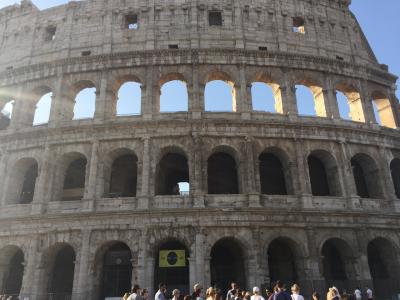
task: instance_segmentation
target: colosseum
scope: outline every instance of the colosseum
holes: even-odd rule
[[[22,0],[21,4],[0,9],[0,108],[13,107],[12,112],[3,110],[0,121],[0,294],[18,295],[25,300],[93,300],[119,297],[135,283],[154,292],[159,282],[166,282],[168,289],[179,288],[186,294],[197,281],[205,287],[215,285],[225,290],[232,280],[248,290],[257,285],[265,289],[279,278],[288,285],[297,281],[307,297],[315,290],[323,294],[330,285],[352,292],[357,286],[373,288],[378,300],[391,299],[400,292],[400,118],[395,76],[389,73],[386,65],[379,64],[349,6],[350,0],[88,0],[40,10],[29,0]],[[183,109],[165,110],[163,90],[172,82],[178,82],[188,97]],[[140,110],[135,113],[118,113],[120,89],[127,84],[136,86]],[[93,93],[95,109],[85,117],[76,116],[77,96],[86,91]],[[228,89],[230,105],[227,109],[212,109],[222,98],[206,91],[216,82]],[[257,109],[253,99],[257,87],[272,93],[273,110]],[[313,115],[301,114],[299,88],[308,90],[312,96]],[[50,95],[51,108],[45,122],[34,122],[44,95]],[[343,115],[338,95],[343,97],[348,113]]]

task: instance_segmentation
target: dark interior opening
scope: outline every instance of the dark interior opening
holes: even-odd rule
[[[67,299],[67,297],[72,295],[74,277],[75,265],[75,252],[71,246],[65,246],[60,249],[55,257],[54,263],[50,278],[49,292],[53,297],[55,299]]]
[[[278,239],[273,241],[270,245],[268,249],[268,256],[269,272],[271,283],[273,283],[279,280],[283,281],[287,286],[291,286],[292,284],[297,282],[297,275],[295,257],[293,252],[290,246],[287,242],[283,240]]]
[[[17,252],[12,255],[9,265],[8,270],[6,271],[3,290],[1,294],[10,295],[19,295],[22,285],[23,276],[24,272],[24,255],[20,248]]]
[[[33,201],[35,189],[36,181],[38,174],[38,167],[37,163],[34,163],[26,172],[24,176],[21,192],[19,202],[21,204],[28,204],[32,202]]]
[[[137,157],[134,155],[129,154],[118,157],[113,163],[111,173],[109,197],[135,197],[137,188]]]
[[[400,159],[394,159],[391,163],[390,167],[391,171],[392,178],[395,190],[395,193],[398,199],[400,199]]]
[[[259,167],[261,186],[261,193],[269,195],[287,195],[286,183],[283,165],[278,157],[270,153],[262,153],[259,158]]]
[[[228,154],[221,152],[219,152],[212,155],[208,160],[208,194],[239,194],[238,181],[237,169],[235,160]]]
[[[314,156],[310,155],[308,158],[308,162],[310,179],[311,187],[313,196],[331,196],[326,169],[324,163],[318,158]]]
[[[165,155],[160,161],[157,167],[157,176],[156,191],[156,195],[180,195],[179,182],[189,182],[189,172],[188,163],[186,157],[180,154],[170,153]]]
[[[84,192],[86,172],[86,168],[87,160],[84,158],[79,158],[70,163],[66,171],[65,176],[63,190],[63,200],[79,200],[83,198]]]

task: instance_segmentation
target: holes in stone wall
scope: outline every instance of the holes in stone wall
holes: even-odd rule
[[[85,185],[86,172],[86,168],[87,162],[86,158],[81,157],[76,159],[70,163],[66,169],[64,180],[62,198],[63,201],[79,200],[83,198]]]
[[[112,165],[111,171],[110,182],[109,194],[108,196],[113,198],[118,197],[135,197],[137,188],[137,162],[138,160],[136,156],[132,154],[125,154],[115,159]]]
[[[222,12],[220,11],[210,11],[208,15],[209,23],[210,26],[221,26],[223,25]]]
[[[281,100],[279,86],[273,84],[269,84],[262,82],[253,82],[251,87],[252,103],[254,111],[258,111],[276,113],[281,111],[280,98]],[[278,98],[278,100],[275,99]]]
[[[382,126],[390,128],[396,128],[396,122],[394,118],[394,117],[390,100],[383,93],[377,92],[373,92],[372,95],[372,102],[374,110],[375,116],[376,121]]]
[[[137,82],[125,82],[125,83],[121,85],[120,89],[118,91],[118,98],[116,108],[116,112],[117,116],[124,116],[141,115],[141,99],[142,97],[141,84]]]
[[[45,28],[44,40],[47,42],[49,42],[55,40],[56,36],[57,27],[55,25],[51,25]]]
[[[400,199],[400,159],[397,159],[397,158],[393,160],[392,161],[390,165],[390,169],[395,190],[395,193],[398,199]]]
[[[12,114],[15,103],[15,100],[11,100],[4,105],[0,112],[0,130],[4,130],[8,128],[11,122]]]
[[[239,194],[238,180],[238,176],[236,163],[233,157],[226,153],[222,152],[218,152],[210,156],[208,160],[208,169],[207,173],[208,179],[208,194]]]
[[[346,84],[339,84],[336,88],[337,94],[337,98],[338,102],[343,102],[347,101],[348,105],[345,105],[341,113],[341,117],[345,119],[349,119],[353,121],[360,122],[365,122],[363,107],[361,97],[356,89],[350,85]],[[347,109],[349,112],[349,117],[346,117]]]
[[[125,28],[131,30],[137,30],[139,28],[138,19],[138,15],[136,14],[130,14],[125,16]]]
[[[90,86],[89,82],[87,87],[81,89],[76,95],[75,99],[75,103],[73,111],[74,112],[73,116],[73,120],[88,119],[90,119],[94,117],[96,101],[96,88],[91,85]]]
[[[287,191],[285,175],[285,171],[281,161],[278,157],[271,153],[262,153],[259,158],[259,169],[261,188],[261,193],[269,195],[287,195]]]
[[[38,102],[37,102],[35,111],[34,115],[33,124],[34,126],[39,125],[45,124],[49,122],[51,108],[53,93],[51,92],[47,92],[47,93],[40,97]]]
[[[304,18],[300,17],[294,17],[292,20],[293,24],[292,27],[292,31],[295,33],[301,34],[305,34],[306,33],[305,28],[305,22]]]
[[[363,154],[357,154],[351,159],[351,163],[358,196],[362,198],[376,198],[374,199],[382,198],[382,191],[380,183],[380,179],[379,170],[375,162],[372,158],[367,155]]]
[[[156,195],[181,195],[180,187],[185,188],[184,183],[189,183],[189,172],[188,163],[186,157],[181,154],[175,153],[168,153],[161,159],[157,166],[156,189]]]
[[[175,112],[188,112],[188,103],[189,101],[188,96],[188,92],[186,82],[179,80],[173,80],[162,84],[160,91],[160,113]]]
[[[205,110],[211,112],[236,112],[236,94],[233,82],[221,80],[212,80],[206,84],[205,91]]]

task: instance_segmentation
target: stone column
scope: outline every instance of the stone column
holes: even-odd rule
[[[154,67],[152,66],[148,66],[146,72],[145,84],[143,88],[144,89],[144,93],[142,96],[142,102],[141,104],[143,119],[147,120],[151,120],[152,119],[153,109],[153,96],[154,98],[153,91],[153,71]]]
[[[85,168],[87,173],[89,170],[89,174],[86,178],[87,182],[85,188],[85,193],[83,201],[83,209],[87,211],[93,211],[95,207],[96,184],[97,178],[98,165],[98,161],[99,141],[95,140],[92,143],[92,148],[90,161],[90,165]]]
[[[245,157],[247,157],[246,166],[246,173],[244,174],[246,179],[244,181],[247,187],[247,191],[249,199],[249,207],[261,207],[260,200],[260,194],[256,188],[256,173],[258,173],[254,168],[255,164],[254,159],[253,142],[253,138],[247,135],[245,143]]]
[[[46,205],[51,199],[50,187],[52,186],[51,170],[54,166],[53,160],[50,153],[50,146],[47,144],[44,149],[40,164],[38,177],[36,183],[33,202],[32,203],[32,207],[31,214],[44,214],[46,207]]]
[[[326,113],[327,118],[335,119],[339,120],[341,118],[340,116],[339,109],[336,96],[336,92],[334,89],[328,88],[330,89],[326,89],[322,90],[325,101],[325,105]]]
[[[240,95],[239,100],[237,103],[238,112],[240,112],[243,120],[247,120],[251,119],[252,105],[251,90],[251,86],[249,90],[246,78],[246,74],[245,65],[240,65],[239,69],[240,81]]]
[[[325,280],[322,274],[322,259],[318,246],[315,241],[315,233],[313,228],[309,227],[306,230],[307,242],[309,254],[304,260],[304,265],[306,269],[303,273],[306,275],[305,282],[308,287],[309,291],[306,292],[311,295],[312,291],[325,291]]]
[[[139,241],[138,263],[136,267],[137,269],[138,282],[139,286],[146,288],[147,288],[149,283],[145,280],[147,280],[146,275],[147,269],[148,248],[147,243],[147,229],[143,229]]]
[[[365,81],[361,81],[360,84],[360,95],[362,103],[364,113],[365,123],[368,124],[377,125],[377,121],[376,120],[372,103],[372,98],[370,94],[368,92],[368,83]]]
[[[295,87],[290,85],[290,83],[286,82],[286,85],[280,87],[282,98],[282,113],[289,116],[290,117],[296,118],[298,114],[298,112],[296,100],[296,91]]]
[[[369,267],[367,251],[368,247],[368,241],[370,240],[368,236],[368,232],[364,229],[361,229],[356,231],[357,242],[358,250],[358,258],[357,262],[358,266],[358,276],[360,286],[369,286],[369,287],[373,286],[372,278],[371,275]]]
[[[41,300],[39,296],[38,278],[40,277],[40,252],[38,252],[38,236],[34,236],[30,239],[28,252],[25,255],[25,261],[24,272],[21,290],[20,295],[23,300],[26,296],[30,300]]]
[[[304,140],[295,140],[296,154],[297,170],[298,186],[298,190],[301,196],[303,208],[306,209],[312,209],[313,207],[312,195],[309,176],[308,164],[307,159],[303,150],[304,146]]]
[[[56,81],[55,90],[52,95],[51,107],[49,121],[49,127],[51,128],[58,127],[65,117],[63,113],[66,111],[64,108],[65,107],[72,112],[73,108],[73,104],[69,108],[67,104],[69,100],[71,103],[72,101],[66,97],[64,82],[64,78],[62,75],[57,77]],[[72,120],[72,115],[71,118]]]
[[[192,159],[193,161],[191,165],[192,167],[191,173],[193,174],[190,184],[194,191],[190,191],[194,197],[193,206],[199,208],[205,207],[204,196],[205,192],[203,187],[203,183],[202,170],[203,160],[201,148],[201,137],[196,133],[192,133],[193,141],[193,155]]]
[[[198,71],[199,66],[197,64],[193,64],[192,69],[192,80],[190,89],[191,93],[189,93],[189,110],[192,114],[192,118],[195,119],[201,119],[203,111],[204,111],[204,92],[199,81],[199,69]]]
[[[149,191],[150,193],[149,188],[150,170],[151,166],[150,142],[150,137],[144,137],[143,139],[143,143],[142,166],[142,171],[141,178],[142,176],[141,182],[142,184],[141,189],[141,193],[138,198],[138,209],[148,209],[150,204],[149,201],[150,196]]]
[[[392,178],[390,167],[390,160],[387,158],[391,158],[389,153],[387,153],[387,149],[383,146],[379,146],[380,159],[378,165],[380,166],[381,172],[381,183],[383,195],[385,197],[386,201],[386,208],[390,210],[394,209],[395,205],[394,202],[397,198]]]
[[[154,295],[156,291],[154,291],[154,277],[155,263],[156,259],[152,257],[148,257],[144,260],[146,260],[145,265],[146,263],[146,270],[145,283],[148,288],[149,292],[150,295]]]
[[[6,170],[7,164],[6,156],[7,156],[6,152],[5,151],[0,153],[0,209],[5,203],[4,204],[5,199],[5,195],[4,194],[6,190],[7,174]]]
[[[35,105],[34,101],[26,96],[24,96],[24,91],[22,86],[16,94],[16,99],[14,107],[10,124],[10,129],[15,131],[21,129],[25,127],[31,127],[33,123],[33,118],[35,109]]]
[[[345,194],[349,199],[349,204],[350,208],[358,210],[362,208],[361,205],[360,198],[357,193],[351,162],[351,155],[349,152],[348,146],[344,141],[340,141],[340,150],[341,160],[343,164],[343,168],[339,168],[343,177],[344,186],[345,190]]]
[[[82,242],[80,251],[78,256],[76,259],[75,269],[75,273],[73,287],[73,299],[79,300],[83,300],[90,299],[90,295],[93,293],[91,284],[90,286],[90,281],[89,277],[91,276],[89,263],[90,261],[90,241],[91,231],[86,229],[82,230]]]
[[[190,282],[192,287],[195,283],[199,282],[197,283],[199,283],[205,287],[206,280],[205,276],[206,270],[204,258],[205,256],[204,250],[205,244],[205,237],[203,232],[200,231],[196,233],[195,242],[195,249],[194,266],[193,270],[194,269],[196,273],[195,278],[194,280]]]

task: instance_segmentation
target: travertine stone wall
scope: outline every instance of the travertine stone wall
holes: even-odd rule
[[[348,287],[372,285],[367,249],[371,240],[382,239],[392,246],[394,271],[399,276],[400,237],[400,203],[393,183],[391,163],[400,157],[399,113],[395,90],[396,78],[377,62],[357,22],[348,9],[349,1],[320,0],[316,1],[285,0],[219,1],[92,0],[77,2],[41,11],[28,1],[0,10],[0,107],[11,100],[16,100],[10,127],[0,132],[0,249],[20,248],[24,252],[25,268],[21,294],[32,300],[47,299],[48,269],[61,245],[70,244],[76,253],[74,283],[72,299],[95,299],[100,291],[102,255],[114,241],[123,241],[132,251],[132,281],[152,290],[157,249],[166,240],[179,240],[189,251],[190,284],[199,282],[206,286],[211,283],[210,266],[211,248],[222,238],[232,238],[243,250],[247,288],[271,283],[268,264],[268,247],[276,239],[286,240],[294,252],[300,281],[307,296],[314,290],[322,292],[326,289],[321,254],[324,243],[332,239],[345,245]],[[183,196],[155,196],[157,163],[171,149],[185,155],[189,166],[190,194]],[[138,157],[137,197],[125,198],[108,198],[105,185],[110,176],[110,164],[122,150],[130,150]],[[237,164],[239,195],[208,195],[207,160],[217,150],[230,154]],[[267,150],[281,158],[288,187],[288,196],[262,195],[258,156]],[[214,78],[232,82],[236,92],[236,113],[207,113],[204,108],[204,87]],[[59,201],[67,162],[78,155],[87,158],[84,197],[77,201]],[[159,113],[159,99],[161,84],[174,79],[186,81],[190,102],[188,112]],[[16,204],[10,196],[19,184],[14,167],[23,159],[36,160],[39,169],[32,204]],[[307,158],[313,153],[327,161],[327,172],[335,177],[335,196],[313,197]],[[116,96],[121,85],[132,80],[142,84],[141,115],[117,118],[115,111]],[[361,156],[369,162],[375,177],[378,198],[362,198],[358,196],[350,159]],[[273,86],[277,104],[277,114],[253,111],[250,85],[258,80]],[[74,97],[80,89],[89,86],[96,87],[96,111],[93,119],[72,120]],[[296,83],[311,86],[316,93],[317,117],[299,117],[295,92]],[[32,126],[35,105],[42,91],[53,91],[49,124]],[[339,89],[348,94],[354,111],[353,121],[341,120],[334,92]],[[385,116],[391,116],[384,126],[379,126],[371,102],[384,97]],[[208,11],[222,11],[223,27],[208,26]],[[292,33],[292,17],[304,18],[306,34]],[[138,14],[138,30],[124,29],[127,14]],[[7,264],[7,255],[0,254],[0,282]],[[43,40],[49,26],[56,27],[55,37],[50,41]],[[170,44],[177,44],[180,49],[168,49]],[[83,51],[91,51],[90,56],[82,56]]]

